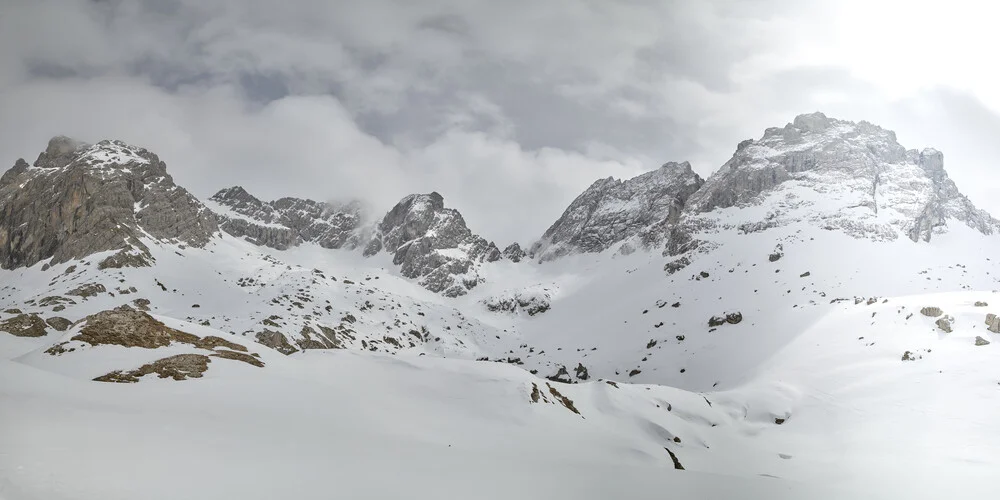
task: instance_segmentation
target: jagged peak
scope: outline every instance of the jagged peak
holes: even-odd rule
[[[159,163],[158,158],[146,149],[141,147],[132,145],[120,140],[105,139],[93,144],[88,143],[65,136],[60,135],[50,139],[45,150],[40,153],[33,166],[39,168],[52,169],[65,167],[72,164],[80,164],[102,168],[114,165],[146,164]]]
[[[256,198],[239,185],[233,186],[219,190],[219,191],[210,197],[214,200],[237,199],[245,199],[250,198],[256,200]]]

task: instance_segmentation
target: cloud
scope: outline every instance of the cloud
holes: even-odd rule
[[[716,1],[594,0],[513,1],[457,0],[336,2],[305,0],[294,3],[260,0],[17,0],[0,5],[0,158],[34,157],[51,135],[66,134],[90,141],[116,137],[145,146],[160,154],[177,180],[202,197],[236,183],[263,197],[363,198],[384,209],[408,192],[440,191],[448,204],[460,209],[473,229],[501,243],[536,239],[580,191],[598,178],[631,176],[667,161],[690,160],[699,174],[708,175],[731,155],[737,142],[813,109],[852,120],[866,119],[894,129],[907,147],[937,146],[945,152],[950,173],[977,204],[1000,214],[1000,199],[979,179],[992,174],[992,135],[1000,122],[991,104],[1000,102],[984,84],[964,84],[933,68],[944,52],[936,50],[912,72],[902,70],[920,59],[890,38],[851,34],[862,4],[853,1],[823,6],[789,0]],[[893,27],[890,0],[880,0],[864,23]],[[913,4],[913,19],[933,18],[933,7]],[[911,79],[904,87],[895,82],[903,72]],[[880,57],[893,72],[878,72]],[[879,50],[878,40],[889,43],[893,51]],[[970,70],[960,73],[968,77],[987,74]]]

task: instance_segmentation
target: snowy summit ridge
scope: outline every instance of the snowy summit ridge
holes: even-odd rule
[[[976,207],[960,193],[943,168],[943,155],[934,149],[908,150],[897,142],[895,133],[865,121],[855,122],[832,119],[819,112],[797,116],[792,123],[767,129],[761,139],[742,141],[729,161],[721,167],[689,201],[687,212],[694,215],[732,207],[760,207],[767,210],[765,217],[755,222],[760,227],[777,224],[784,220],[809,220],[826,229],[838,229],[857,237],[888,240],[904,235],[915,241],[929,241],[933,234],[945,231],[948,219],[953,219],[986,234],[994,234],[1000,227],[1000,222]]]

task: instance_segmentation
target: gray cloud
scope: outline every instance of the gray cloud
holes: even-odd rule
[[[17,0],[0,5],[0,158],[34,157],[51,135],[67,134],[91,141],[116,137],[151,148],[166,161],[176,180],[202,196],[236,183],[264,197],[365,198],[384,208],[409,192],[437,190],[465,214],[472,228],[500,242],[535,239],[579,191],[601,176],[629,177],[667,161],[689,160],[706,176],[728,158],[739,140],[759,136],[765,127],[785,124],[796,114],[820,109],[834,116],[872,121],[896,130],[907,147],[935,145],[946,152],[948,170],[976,203],[1000,213],[997,193],[976,180],[992,173],[991,139],[1000,128],[996,113],[971,95],[939,86],[902,99],[889,99],[881,88],[834,60],[803,58],[803,50],[830,48],[838,35],[828,20],[834,7],[787,0],[716,1],[576,0],[490,2],[466,0],[336,2],[305,0],[294,3],[260,0]]]

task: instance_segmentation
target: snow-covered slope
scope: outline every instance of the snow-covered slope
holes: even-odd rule
[[[812,114],[739,145],[733,159],[704,182],[676,163],[632,180],[597,183],[569,208],[531,259],[514,244],[501,252],[434,194],[407,196],[367,231],[349,223],[365,245],[324,245],[305,234],[320,225],[309,204],[262,202],[233,190],[212,204],[222,228],[235,219],[273,233],[274,239],[215,231],[200,245],[136,229],[128,243],[144,251],[146,266],[102,266],[117,245],[63,261],[49,255],[0,273],[0,498],[327,498],[332,488],[349,497],[448,496],[543,498],[856,498],[940,498],[960,483],[964,498],[992,498],[1000,426],[992,416],[1000,407],[995,350],[1000,343],[1000,308],[997,221],[971,205],[944,173],[941,153],[907,151],[883,128]],[[105,183],[132,178],[137,162],[101,163]],[[15,166],[4,189],[23,204],[9,179],[31,173]],[[108,481],[101,470],[126,470],[134,473]],[[9,212],[0,207],[0,227],[10,227]],[[292,212],[304,215],[303,224],[288,222]]]

